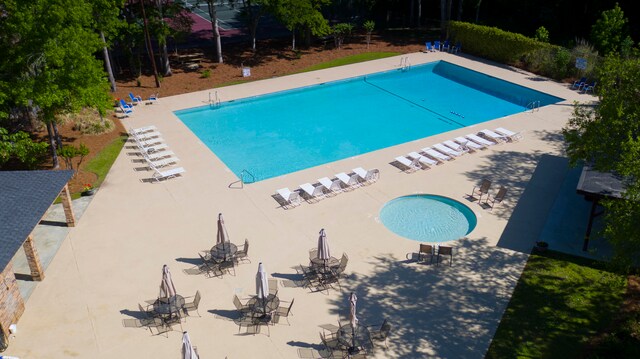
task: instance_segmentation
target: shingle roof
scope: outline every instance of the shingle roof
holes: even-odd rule
[[[0,171],[0,272],[4,269],[55,200],[65,185],[71,178],[73,174],[72,170],[50,171]]]
[[[626,188],[626,180],[622,176],[609,172],[599,172],[590,167],[585,165],[583,169],[576,189],[578,194],[601,198],[622,198],[622,194]]]

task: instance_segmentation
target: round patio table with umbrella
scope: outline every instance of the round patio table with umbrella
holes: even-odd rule
[[[366,327],[358,325],[358,320],[356,314],[356,310],[357,296],[352,292],[349,299],[350,309],[349,323],[341,326],[338,332],[338,341],[347,348],[349,355],[359,353],[361,347],[365,347],[370,341],[370,334]]]
[[[216,244],[211,250],[211,254],[213,258],[219,260],[228,261],[237,251],[237,246],[231,243],[229,237],[223,218],[222,213],[219,213],[217,223],[217,235]]]
[[[153,304],[154,311],[161,315],[168,315],[169,320],[175,314],[179,317],[182,309],[185,303],[185,301],[183,297],[177,294],[168,265],[163,265],[162,272],[162,277],[158,299]]]
[[[328,241],[326,237],[326,233],[324,229],[321,229],[318,240],[317,251],[316,258],[310,259],[313,267],[322,272],[328,272],[331,268],[339,265],[339,260],[336,258],[331,256]]]
[[[266,271],[263,264],[259,262],[258,270],[256,277],[256,296],[248,303],[254,306],[255,310],[260,313],[258,318],[264,321],[271,321],[271,312],[276,309],[279,304],[279,299],[274,295],[269,295],[269,286]]]

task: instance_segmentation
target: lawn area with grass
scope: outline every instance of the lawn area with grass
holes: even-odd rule
[[[314,65],[301,70],[296,73],[300,73],[324,69],[351,64],[368,61],[390,57],[399,55],[402,53],[394,52],[372,52],[366,53],[358,54],[337,59]]]
[[[123,147],[127,139],[127,136],[120,136],[110,143],[84,166],[84,170],[95,173],[98,177],[94,184],[94,187],[98,187],[104,180],[107,174]]]
[[[607,327],[621,306],[627,283],[626,276],[606,271],[603,263],[551,251],[531,255],[518,283],[485,358],[574,358],[580,356],[585,345],[593,336]]]

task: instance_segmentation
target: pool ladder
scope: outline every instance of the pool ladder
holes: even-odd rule
[[[216,90],[213,95],[213,97],[211,92],[209,92],[209,101],[208,101],[211,107],[219,107],[220,105],[220,100],[218,96],[218,92]]]
[[[404,73],[404,71],[408,71],[411,67],[411,65],[409,61],[409,57],[407,55],[406,57],[402,57],[400,63],[400,68]]]
[[[256,179],[256,177],[247,170],[243,169],[240,173],[240,179],[229,184],[228,188],[233,188],[240,189],[244,188],[244,184],[247,183],[254,183]],[[240,182],[240,187],[233,186]],[[245,180],[245,176],[248,176],[248,180]]]
[[[527,104],[526,108],[532,112],[539,111],[540,106],[541,102],[539,100],[537,101],[532,101]]]

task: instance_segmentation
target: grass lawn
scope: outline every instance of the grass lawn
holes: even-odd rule
[[[300,73],[318,70],[345,65],[373,60],[400,55],[402,53],[394,52],[371,52],[367,53],[358,54],[341,58],[318,64],[308,67],[297,72]]]
[[[98,187],[104,180],[108,172],[124,145],[127,139],[127,136],[120,136],[114,140],[93,158],[84,166],[84,170],[95,173],[98,177],[94,184],[94,187]]]
[[[626,276],[606,271],[602,263],[551,251],[539,254],[531,254],[485,358],[573,358],[581,356],[584,347],[591,337],[608,326],[621,307],[627,283]]]

